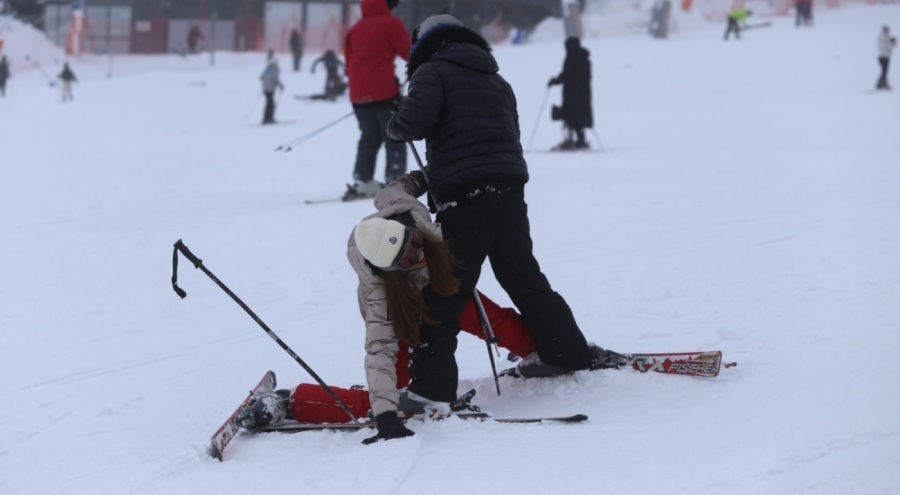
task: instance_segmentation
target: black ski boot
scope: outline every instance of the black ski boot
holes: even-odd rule
[[[546,363],[541,360],[537,352],[533,352],[520,360],[516,367],[512,370],[508,370],[504,373],[514,376],[525,378],[546,378],[566,375],[574,373],[574,370],[553,366]]]
[[[508,376],[526,378],[543,378],[561,376],[574,373],[574,370],[557,367],[544,363],[535,351],[519,361],[516,367],[502,371],[499,376]],[[589,343],[589,350],[591,354],[591,363],[588,369],[592,371],[602,369],[617,369],[628,364],[628,357],[613,351],[606,350],[595,344]],[[513,361],[519,360],[518,356],[510,353],[508,360]]]
[[[589,370],[608,369],[618,369],[622,366],[628,364],[628,357],[610,350],[606,350],[595,344],[591,343],[589,345],[592,357],[592,361]]]
[[[576,143],[570,139],[565,139],[564,141],[558,144],[551,148],[551,151],[570,151],[576,149]]]
[[[404,390],[400,394],[399,402],[397,407],[399,412],[407,416],[412,416],[418,414],[423,414],[425,411],[425,403],[410,397],[408,391]]]
[[[468,413],[470,414],[480,412],[480,408],[471,402],[477,392],[473,389],[449,403],[431,401],[414,393],[405,390],[401,392],[398,404],[398,412],[401,417],[409,418],[414,416],[427,414],[431,419],[435,420],[442,419],[456,413]]]
[[[264,427],[293,417],[290,406],[290,391],[282,389],[253,397],[248,405],[237,415],[237,422],[240,427],[249,429]]]
[[[347,190],[342,197],[342,201],[351,201],[359,199],[373,198],[379,190],[385,186],[381,183],[373,180],[371,181],[357,181],[353,184],[347,184]]]

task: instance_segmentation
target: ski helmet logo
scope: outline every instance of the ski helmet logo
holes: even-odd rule
[[[395,244],[398,242],[398,238],[395,236],[391,236],[388,238],[388,242],[391,244]]]

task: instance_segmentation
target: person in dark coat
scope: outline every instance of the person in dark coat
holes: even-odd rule
[[[8,61],[6,56],[2,56],[0,59],[0,96],[5,97],[5,90],[7,81],[11,74],[10,73]]]
[[[338,96],[344,93],[346,89],[346,84],[339,75],[339,69],[343,68],[344,64],[337,56],[333,50],[329,49],[312,64],[311,73],[314,74],[319,62],[324,65],[327,73],[323,97],[322,99],[333,100]]]
[[[199,43],[206,39],[199,25],[200,24],[192,24],[189,30],[187,38],[188,48],[191,53],[196,53],[199,49]]]
[[[565,43],[567,53],[561,73],[549,81],[548,86],[563,84],[562,106],[557,116],[562,120],[568,132],[567,138],[559,145],[557,149],[584,149],[589,147],[585,139],[584,128],[593,128],[593,116],[591,102],[591,64],[589,58],[589,51],[582,47],[577,37],[568,37]]]
[[[796,0],[794,4],[796,12],[795,26],[798,27],[802,25],[808,26],[812,24],[812,14],[813,0]]]
[[[297,29],[293,29],[289,39],[289,43],[292,55],[294,73],[300,70],[302,54],[303,52],[303,43],[299,32]]]
[[[516,97],[510,85],[499,73],[499,67],[486,40],[447,13],[427,18],[413,35],[413,44],[407,68],[410,89],[387,124],[388,137],[399,142],[425,139],[429,201],[452,252],[461,263],[453,270],[461,285],[456,295],[441,297],[426,287],[423,296],[434,323],[421,323],[419,336],[423,344],[411,350],[410,383],[408,390],[410,397],[440,403],[455,401],[459,374],[455,358],[459,317],[471,299],[485,259],[490,259],[494,275],[521,313],[522,323],[530,330],[538,348],[536,359],[559,372],[608,367],[616,354],[588,344],[564,298],[553,290],[534,256],[524,191],[529,175],[522,148]]]
[[[62,90],[62,98],[64,102],[73,100],[72,83],[77,82],[77,78],[67,62],[65,62],[62,72],[57,77],[63,81]]]

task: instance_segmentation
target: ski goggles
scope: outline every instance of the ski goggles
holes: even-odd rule
[[[424,249],[425,245],[424,238],[420,232],[414,229],[408,228],[405,231],[403,242],[400,249],[391,266],[383,269],[387,271],[400,270],[409,270],[415,265],[424,259]]]

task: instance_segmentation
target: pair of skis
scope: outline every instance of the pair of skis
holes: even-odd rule
[[[277,384],[274,372],[268,371],[257,385],[252,389],[244,400],[224,423],[216,431],[211,438],[208,452],[210,456],[221,461],[223,460],[223,452],[231,441],[241,430],[237,420],[239,413],[250,404],[252,398],[258,395],[273,392]],[[329,430],[342,431],[354,431],[364,428],[374,428],[378,425],[373,421],[366,421],[357,423],[303,423],[295,421],[284,421],[270,426],[249,430],[253,432],[296,432]],[[489,414],[481,412],[461,412],[453,415],[465,420],[473,420],[490,421],[500,423],[554,423],[559,424],[585,422],[589,418],[584,414],[556,417],[506,418],[492,418]]]
[[[721,369],[736,366],[735,362],[723,363],[721,351],[704,352],[624,354],[629,359],[624,366],[642,372],[654,371],[658,373],[711,378],[718,376]],[[277,383],[274,372],[268,371],[229,418],[213,434],[209,451],[210,456],[222,461],[225,448],[241,429],[237,422],[237,416],[249,404],[254,396],[274,391]],[[346,430],[355,431],[361,428],[375,428],[376,422],[346,423],[302,423],[294,421],[287,421],[251,431],[258,432],[296,432],[330,430],[342,431]],[[511,424],[574,424],[586,421],[588,416],[581,414],[562,416],[519,418],[494,418],[484,412],[465,412],[454,415],[462,419],[486,421]]]

